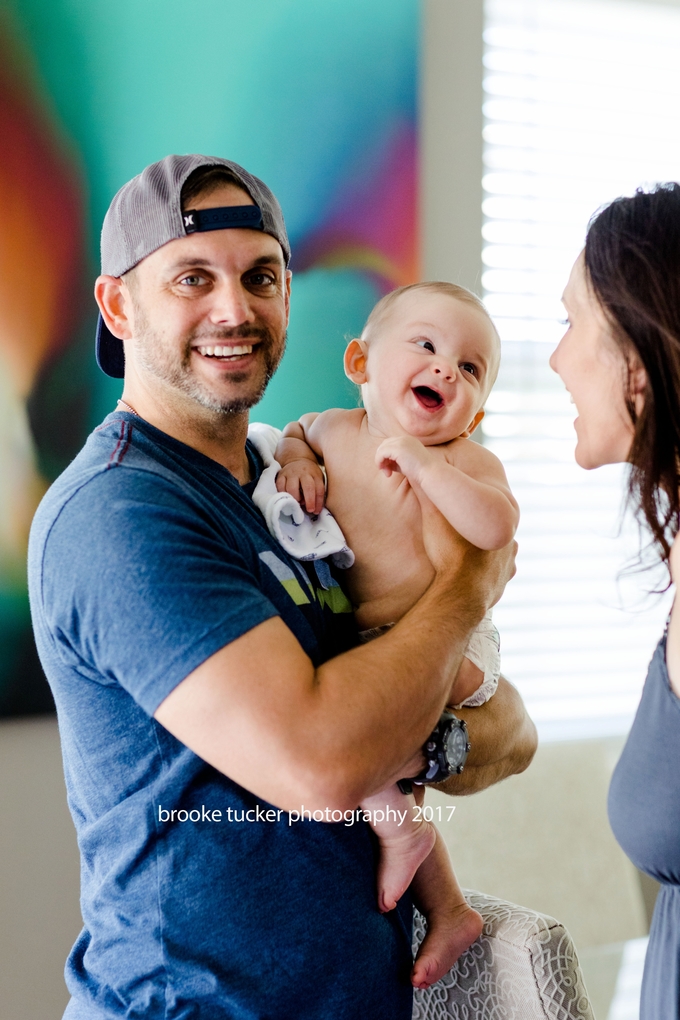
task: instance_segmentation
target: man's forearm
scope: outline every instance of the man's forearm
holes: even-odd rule
[[[405,775],[404,767],[419,751],[444,707],[449,693],[451,675],[455,675],[461,663],[471,629],[476,625],[481,607],[472,608],[464,591],[441,590],[435,584],[400,622],[382,637],[327,662],[316,670],[320,728],[319,737],[349,785],[348,796],[359,800],[386,787]],[[329,734],[328,720],[332,715],[334,722]],[[313,720],[308,713],[306,728]]]
[[[538,740],[535,726],[527,713],[522,699],[514,686],[501,676],[496,694],[486,703],[478,708],[458,709],[455,714],[465,719],[470,736],[471,751],[463,773],[437,785],[437,789],[449,794],[458,796],[476,793],[511,775],[524,771],[531,763],[538,745]]]

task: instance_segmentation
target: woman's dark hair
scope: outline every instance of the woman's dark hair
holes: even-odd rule
[[[589,223],[585,247],[586,280],[606,313],[616,341],[629,365],[633,353],[645,369],[647,381],[642,412],[637,416],[631,395],[627,394],[627,406],[635,430],[629,459],[631,466],[629,497],[638,517],[650,527],[654,544],[667,563],[671,543],[680,526],[679,476],[680,454],[680,183],[663,183],[646,192],[640,188],[633,197],[619,198],[598,212]]]

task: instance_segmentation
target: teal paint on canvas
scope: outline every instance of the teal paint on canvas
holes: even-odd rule
[[[99,226],[112,195],[130,176],[169,152],[202,151],[235,159],[266,180],[281,200],[294,249],[308,251],[303,271],[294,275],[287,354],[255,416],[280,425],[306,411],[356,404],[356,391],[341,371],[345,339],[359,331],[374,301],[388,288],[413,277],[416,246],[413,191],[396,192],[385,206],[386,189],[402,172],[413,175],[415,133],[419,0],[262,0],[257,4],[220,0],[205,0],[200,6],[172,0],[0,0],[0,37],[24,49],[8,87],[18,101],[26,97],[37,111],[32,129],[46,132],[55,151],[63,149],[82,210],[82,282],[63,295],[75,319],[66,339],[54,328],[35,371],[28,396],[16,388],[11,399],[25,405],[29,419],[24,427],[26,493],[36,492],[66,464],[89,429],[113,407],[122,385],[100,375],[93,360],[94,303],[90,295],[97,269]],[[30,648],[22,547],[30,516],[6,558],[3,549],[3,520],[0,529],[0,712],[40,711],[46,702],[24,696],[37,668]],[[9,446],[0,434],[0,488],[9,478],[1,453]],[[403,219],[403,228],[396,244],[386,227]],[[15,386],[0,359],[0,385]],[[2,153],[4,107],[0,104],[0,157]]]

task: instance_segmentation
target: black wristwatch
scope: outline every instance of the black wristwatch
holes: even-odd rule
[[[399,781],[399,786],[403,793],[411,793],[411,783],[420,785],[438,783],[443,781],[452,775],[462,773],[468,755],[471,747],[465,722],[446,710],[423,747],[423,752],[427,762],[426,767],[417,776]]]

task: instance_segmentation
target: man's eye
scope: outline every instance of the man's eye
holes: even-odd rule
[[[181,279],[180,284],[190,287],[194,287],[199,286],[203,283],[205,283],[205,278],[200,275],[196,274],[191,274]]]
[[[464,363],[460,366],[462,370],[474,376],[477,376],[477,367],[470,363]]]
[[[248,276],[247,281],[249,285],[258,288],[266,287],[275,285],[276,281],[269,273],[254,273]]]
[[[427,340],[416,340],[417,345],[431,352],[431,353],[435,353],[435,349],[434,345],[431,341]]]

